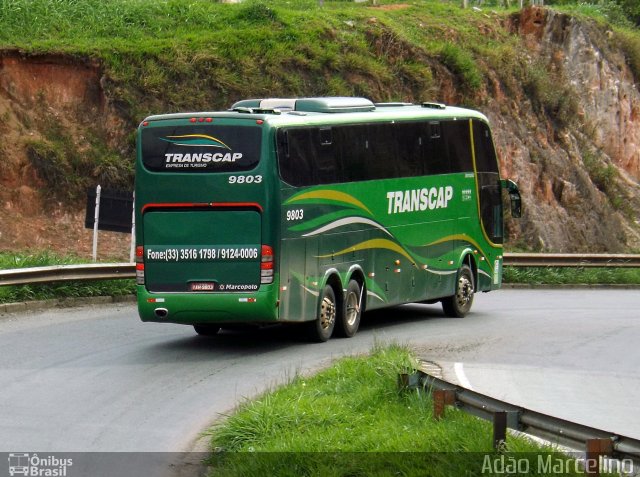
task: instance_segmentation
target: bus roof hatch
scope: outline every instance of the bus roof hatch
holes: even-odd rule
[[[283,111],[329,113],[362,112],[366,112],[375,110],[375,104],[366,98],[354,97],[317,97],[315,98],[279,98],[253,99],[240,101],[234,104],[231,109],[246,108],[265,110],[266,109],[277,109]]]

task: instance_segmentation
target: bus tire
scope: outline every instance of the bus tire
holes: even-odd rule
[[[458,270],[454,295],[442,299],[442,306],[445,315],[449,317],[463,318],[470,310],[473,302],[474,294],[474,282],[472,270],[465,264]]]
[[[343,309],[337,321],[335,331],[340,336],[349,338],[355,335],[359,327],[362,313],[362,301],[361,294],[364,290],[362,289],[357,281],[352,279],[350,280],[346,290]]]
[[[197,325],[193,325],[194,329],[198,335],[203,336],[215,336],[219,331],[221,327],[217,325],[206,325],[201,324]]]
[[[335,327],[338,308],[335,293],[332,287],[327,284],[324,289],[320,297],[316,319],[307,324],[308,335],[311,340],[317,342],[327,342],[331,337]]]

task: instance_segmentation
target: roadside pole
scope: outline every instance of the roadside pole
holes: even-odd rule
[[[98,234],[99,217],[100,205],[101,187],[99,184],[96,188],[96,197],[94,213],[93,241],[93,250],[92,254],[93,262],[97,262],[97,256]]]

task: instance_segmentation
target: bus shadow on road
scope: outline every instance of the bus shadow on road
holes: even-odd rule
[[[432,305],[428,305],[416,303],[401,305],[390,308],[375,310],[366,312],[363,316],[360,327],[360,331],[371,330],[396,326],[409,323],[426,322],[438,319],[447,319],[443,314],[442,309],[436,304]]]
[[[231,354],[243,355],[256,352],[271,351],[297,346],[314,345],[306,336],[304,326],[297,324],[273,324],[269,325],[240,325],[223,327],[218,334],[211,336],[199,336],[195,332],[190,336],[181,336],[153,344],[152,348],[160,353],[175,352],[184,352],[183,358],[190,360],[210,359],[213,353],[222,353],[227,357]],[[384,329],[422,322],[426,325],[430,322],[449,319],[444,316],[440,307],[436,305],[407,304],[394,307],[366,312],[363,317],[358,334],[367,334]],[[334,336],[331,340],[342,340],[342,338]]]

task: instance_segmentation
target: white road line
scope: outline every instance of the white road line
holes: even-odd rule
[[[473,386],[472,386],[467,377],[464,371],[463,363],[457,361],[454,365],[454,369],[459,385],[465,388],[470,390],[474,390]]]

